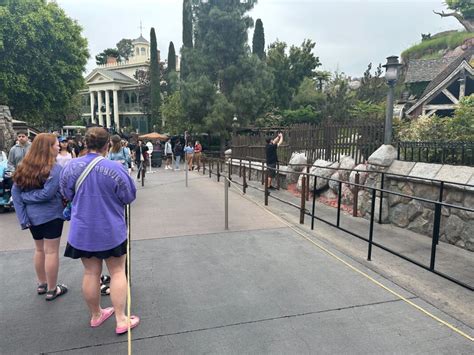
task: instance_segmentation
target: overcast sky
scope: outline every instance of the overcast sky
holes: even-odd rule
[[[442,0],[286,0],[259,0],[250,14],[254,20],[261,18],[264,26],[266,46],[278,39],[292,45],[300,45],[306,37],[317,43],[314,52],[321,60],[322,69],[332,71],[338,70],[352,76],[361,76],[369,63],[385,63],[385,58],[390,55],[399,55],[403,50],[421,41],[421,33],[435,33],[446,30],[462,28],[454,18],[441,18],[431,10],[446,10]],[[88,40],[91,57],[87,66],[87,73],[95,67],[94,55],[109,47],[113,47],[122,38],[137,38],[140,34],[140,20],[143,24],[143,36],[149,40],[149,28],[155,27],[159,49],[163,58],[167,58],[169,42],[173,41],[177,52],[182,45],[182,0],[56,0],[71,18],[76,19],[83,28],[83,34]],[[253,28],[249,34],[250,43],[253,33]]]

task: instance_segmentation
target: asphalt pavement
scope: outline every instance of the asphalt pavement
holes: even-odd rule
[[[471,326],[432,304],[416,293],[392,281],[313,234],[298,230],[277,216],[271,214],[232,189],[229,194],[229,230],[224,230],[224,184],[199,173],[190,171],[187,189],[184,172],[160,169],[148,175],[144,187],[138,186],[137,200],[132,206],[132,312],[142,318],[141,324],[133,331],[132,351],[137,354],[242,354],[284,353],[289,354],[338,354],[423,353],[470,354],[474,353],[473,330]],[[70,287],[69,293],[53,302],[47,302],[35,293],[35,277],[32,262],[33,242],[28,232],[19,230],[14,214],[0,215],[0,299],[0,353],[6,354],[59,353],[76,354],[127,354],[127,336],[115,336],[113,319],[96,329],[89,328],[89,315],[81,295],[82,267],[80,261],[60,258],[60,280]],[[110,298],[103,297],[103,306],[110,306]],[[66,226],[62,243],[66,242],[67,230]]]

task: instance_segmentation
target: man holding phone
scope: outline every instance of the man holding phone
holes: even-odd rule
[[[283,135],[280,131],[277,136],[272,141],[271,137],[266,139],[266,162],[268,174],[267,177],[267,187],[272,190],[275,189],[272,185],[272,180],[276,175],[276,168],[278,160],[277,153],[277,149],[283,142]]]

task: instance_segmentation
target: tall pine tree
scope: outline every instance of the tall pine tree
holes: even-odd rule
[[[152,26],[150,33],[150,51],[151,49],[150,58],[150,92],[151,90],[150,100],[151,124],[161,126],[160,108],[161,102],[160,77],[160,70],[156,37],[155,30]]]
[[[252,44],[252,53],[255,54],[262,60],[265,58],[265,41],[263,24],[261,20],[262,19],[257,19],[254,32]]]
[[[193,46],[193,28],[192,9],[191,0],[183,0],[183,20],[182,18],[183,24],[183,39],[182,37],[183,42],[183,46],[187,48],[192,48]]]
[[[169,45],[168,54],[168,72],[176,71],[176,57],[174,45],[172,41],[171,41]]]
[[[188,76],[189,72],[188,63],[188,58],[187,58],[193,47],[193,20],[192,7],[191,0],[183,0],[183,30],[182,37],[183,45],[181,51],[180,75],[183,80]]]

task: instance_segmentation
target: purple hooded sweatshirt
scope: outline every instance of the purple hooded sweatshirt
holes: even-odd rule
[[[64,197],[72,202],[72,211],[68,241],[70,245],[77,249],[93,252],[109,250],[118,246],[125,241],[127,232],[124,215],[124,205],[129,204],[136,199],[136,188],[134,183],[123,166],[114,161],[103,159],[98,163],[84,180],[77,193],[75,191],[75,183],[88,163],[99,155],[90,153],[83,157],[71,160],[62,171],[60,179],[60,190]]]

